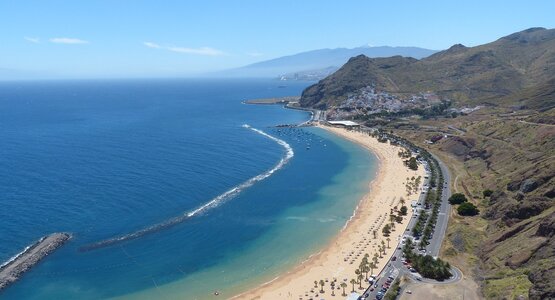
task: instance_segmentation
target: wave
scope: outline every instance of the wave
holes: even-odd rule
[[[283,147],[286,151],[285,156],[281,158],[279,162],[274,167],[263,173],[251,178],[244,182],[221,194],[211,200],[191,211],[188,211],[180,215],[159,223],[150,226],[131,233],[93,243],[79,248],[82,252],[107,247],[115,244],[134,239],[174,226],[208,210],[216,207],[239,194],[243,190],[269,177],[277,171],[284,167],[294,156],[294,152],[292,148],[288,143],[261,130],[254,128],[247,124],[241,126],[253,131],[274,141]]]
[[[24,254],[30,249],[39,243],[40,243],[47,237],[43,237],[34,243],[26,247],[20,252],[13,256],[9,259],[0,265],[0,269],[1,269],[8,265],[12,262],[14,261]]]

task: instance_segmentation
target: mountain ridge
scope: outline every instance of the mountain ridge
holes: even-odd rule
[[[219,72],[223,76],[231,76],[229,77],[241,76],[246,77],[251,76],[268,77],[275,78],[287,73],[305,72],[311,70],[317,70],[332,67],[338,68],[347,62],[350,57],[362,54],[371,57],[385,57],[399,55],[422,58],[437,52],[438,51],[423,48],[406,46],[408,47],[380,46],[373,47],[367,46],[349,48],[317,49],[271,59],[255,63],[242,67]]]
[[[468,47],[458,44],[419,60],[415,59],[394,57],[382,58],[371,58],[360,56],[351,59],[336,72],[304,90],[300,105],[324,108],[337,105],[347,98],[347,94],[365,86],[373,85],[382,90],[397,93],[414,93],[428,91],[434,91],[441,96],[462,104],[475,103],[487,98],[503,97],[522,89],[547,82],[555,77],[555,29],[533,28],[508,35],[490,43],[474,47]]]

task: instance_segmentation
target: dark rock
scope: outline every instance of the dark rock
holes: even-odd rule
[[[538,182],[534,179],[530,178],[531,179],[527,179],[521,184],[520,189],[520,191],[524,193],[528,193],[534,190],[539,186]]]
[[[519,189],[521,185],[521,181],[520,180],[516,180],[507,184],[507,190],[511,191],[515,191]]]
[[[555,278],[555,266],[547,269],[541,270],[532,270],[528,277],[533,284],[529,291],[529,300],[540,300],[555,299],[555,280],[552,279]]]
[[[512,205],[506,213],[503,219],[505,220],[516,219],[523,220],[539,214],[543,211],[550,206],[548,202],[544,201],[524,201],[526,202],[519,203],[515,205]]]
[[[555,214],[551,214],[551,216],[545,219],[540,223],[536,233],[537,236],[550,237],[554,236],[555,234]]]
[[[545,193],[544,196],[550,198],[554,198],[555,196],[555,187],[552,188]]]

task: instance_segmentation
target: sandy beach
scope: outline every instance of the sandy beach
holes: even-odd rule
[[[372,274],[378,274],[389,260],[392,255],[412,216],[410,205],[411,201],[418,199],[420,187],[415,191],[408,192],[406,185],[407,179],[420,176],[424,177],[424,171],[422,167],[415,171],[408,169],[398,155],[402,148],[385,143],[381,143],[364,133],[339,128],[321,127],[337,135],[355,142],[373,152],[379,158],[378,174],[370,184],[370,191],[360,201],[351,219],[331,243],[320,252],[311,256],[294,269],[261,286],[236,296],[232,299],[336,299],[343,299],[340,284],[344,281],[348,286],[344,289],[348,294],[352,289],[351,279],[356,279],[355,271],[366,253],[371,262],[383,240],[386,246],[385,252],[378,259],[377,268],[373,270]],[[401,197],[408,208],[408,215],[403,218],[402,222],[396,224],[388,239],[382,232],[382,228],[390,223],[390,214],[395,207],[400,208]],[[315,287],[315,281],[319,282],[324,279],[324,293],[319,293],[321,286]],[[359,293],[363,291],[357,282],[354,289]],[[332,281],[336,288],[333,297],[331,286]],[[363,281],[362,288],[368,287]]]

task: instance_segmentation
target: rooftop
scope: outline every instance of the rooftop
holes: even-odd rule
[[[352,121],[344,120],[346,121],[339,120],[337,121],[328,121],[330,124],[335,125],[352,126],[361,126],[357,123]]]

